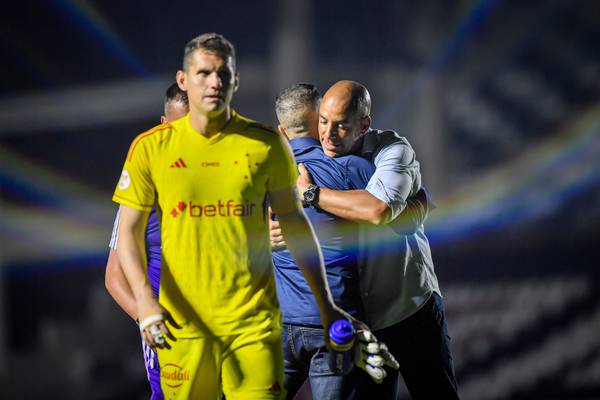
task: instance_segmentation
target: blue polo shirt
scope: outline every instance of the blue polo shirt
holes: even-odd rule
[[[358,235],[358,224],[340,218],[328,213],[305,207],[305,212],[314,229],[322,250],[329,284],[335,303],[355,317],[363,319],[363,309],[360,297],[357,257]],[[364,189],[375,170],[374,165],[368,160],[352,155],[333,158],[327,157],[323,152],[319,141],[308,137],[289,140],[297,163],[303,163],[309,171],[314,182],[318,186],[338,190]],[[296,265],[288,250],[273,251],[274,267],[278,294],[284,323],[313,326],[321,326],[319,308],[306,280]]]

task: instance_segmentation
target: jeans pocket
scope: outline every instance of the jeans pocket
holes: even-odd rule
[[[310,352],[325,346],[324,337],[324,333],[323,329],[319,328],[303,327],[299,327],[301,334],[304,348]]]
[[[331,374],[331,370],[328,363],[328,350],[324,347],[320,347],[311,358],[311,362],[310,371],[311,375],[321,375],[319,374],[327,375]]]

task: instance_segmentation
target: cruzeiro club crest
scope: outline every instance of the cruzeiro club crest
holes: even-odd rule
[[[123,169],[118,185],[119,189],[123,190],[127,189],[130,185],[131,183],[131,179],[129,174],[127,170]]]

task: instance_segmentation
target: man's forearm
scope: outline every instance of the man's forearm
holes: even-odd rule
[[[365,190],[347,190],[341,191],[324,188],[320,188],[319,200],[318,207],[341,218],[355,222],[375,224],[387,224],[391,219],[392,214],[387,204],[377,198]]]
[[[110,249],[105,275],[105,284],[108,291],[117,304],[134,320],[138,318],[137,313],[137,308],[134,295],[121,268],[121,267],[116,250]]]
[[[333,304],[333,300],[329,288],[323,263],[322,255],[317,241],[311,226],[302,211],[298,210],[284,215],[279,215],[280,226],[286,239],[287,246],[298,266],[302,271],[320,307]]]
[[[120,264],[135,298],[136,303],[146,300],[150,297],[154,297],[146,271],[145,265],[147,264],[145,248],[144,234],[147,221],[147,214],[133,219],[128,218],[129,211],[126,207],[122,207],[119,231],[119,238],[117,246],[117,251]],[[139,212],[132,211],[137,215]]]
[[[152,296],[152,291],[150,283],[146,273],[144,267],[146,261],[142,251],[136,243],[127,243],[127,234],[121,233],[119,238],[119,242],[124,244],[118,246],[118,256],[124,272],[133,294],[136,302],[148,298],[148,296]]]

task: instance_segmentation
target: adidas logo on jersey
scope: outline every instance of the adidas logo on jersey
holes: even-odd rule
[[[182,158],[177,159],[174,163],[170,165],[170,168],[187,168],[187,166],[183,160]]]

